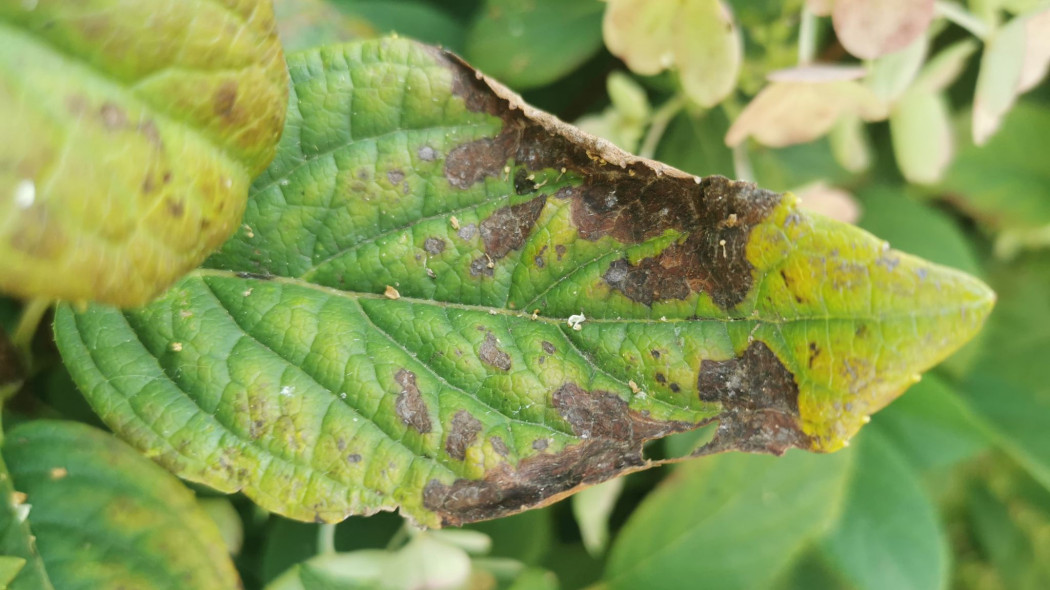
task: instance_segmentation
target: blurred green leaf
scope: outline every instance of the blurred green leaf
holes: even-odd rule
[[[553,538],[552,507],[529,511],[503,518],[469,524],[467,528],[485,533],[492,539],[492,548],[490,555],[494,557],[502,557],[515,559],[529,565],[538,564],[550,548]]]
[[[969,516],[973,534],[982,553],[994,567],[996,573],[1004,588],[1012,590],[1042,590],[1050,586],[1050,568],[1046,560],[1046,550],[1050,548],[1045,530],[1050,523],[1045,514],[1035,515],[1022,499],[1008,496],[1001,497],[993,491],[987,482],[977,481],[970,488],[968,498]]]
[[[753,455],[719,455],[695,461],[676,469],[635,511],[613,544],[604,579],[610,589],[650,589],[694,587],[705,580],[716,581],[719,589],[754,589],[769,583],[786,568],[807,543],[826,530],[839,513],[850,474],[851,453],[812,455],[791,451],[781,458]]]
[[[1050,488],[1050,438],[1047,434],[1047,418],[1050,414],[1050,363],[1046,363],[1046,351],[1050,349],[1050,265],[1050,254],[1026,255],[1012,263],[994,265],[989,276],[999,295],[999,302],[988,323],[985,336],[986,344],[962,390],[973,408],[993,426],[1000,444],[1039,481]]]
[[[920,383],[913,386],[903,395],[874,417],[870,429],[882,433],[906,457],[917,470],[928,471],[943,469],[976,455],[989,447],[990,443],[985,425],[949,383],[935,374],[927,374]]]
[[[598,51],[602,47],[601,24],[602,13],[605,5],[597,0],[487,0],[468,32],[464,55],[474,66],[506,84],[519,90],[548,84],[566,75]]]
[[[908,181],[919,184],[931,184],[941,179],[951,160],[956,144],[952,128],[951,115],[947,99],[941,94],[916,89],[905,93],[891,109],[889,122],[892,136],[894,152],[900,171]]]
[[[280,38],[286,53],[329,44],[377,36],[377,31],[368,22],[361,18],[349,16],[328,0],[274,0],[274,9]]]
[[[585,548],[593,555],[598,556],[605,552],[609,541],[609,519],[623,490],[627,478],[618,478],[584,489],[576,494],[571,498],[573,513],[578,524]]]
[[[698,176],[720,175],[728,177],[735,177],[732,151],[725,145],[722,139],[730,126],[723,109],[714,109],[701,112],[683,111],[671,121],[656,152],[656,159]]]
[[[39,565],[40,560],[55,588],[167,588],[175,579],[186,588],[227,590],[240,584],[215,524],[199,507],[193,494],[175,478],[107,433],[77,423],[38,420],[21,424],[9,432],[3,442],[3,457],[9,469],[9,479],[17,492],[25,495],[10,501],[20,506],[29,517],[21,526],[28,524],[40,556],[21,572],[12,588],[50,588]],[[14,527],[20,526],[5,513],[3,527],[6,546]]]
[[[27,559],[6,555],[0,556],[0,590],[8,590],[10,582],[14,579],[27,563]]]
[[[347,14],[365,21],[379,34],[394,33],[424,42],[443,46],[455,51],[463,51],[467,27],[460,21],[454,18],[442,7],[420,0],[325,0],[341,9]]]
[[[1050,170],[1045,155],[1046,138],[1050,135],[1050,110],[1040,103],[1021,101],[1010,111],[998,133],[983,147],[964,145],[954,160],[939,187],[951,201],[972,215],[988,228],[1000,232],[1010,232],[1022,245],[1026,236],[1038,236],[1050,226]],[[1017,248],[1012,246],[1003,254],[1014,254]]]
[[[906,589],[937,590],[946,586],[948,567],[946,540],[939,524],[936,510],[913,469],[887,438],[877,431],[869,430],[856,439],[851,472],[842,513],[829,533],[821,539],[820,546],[836,571],[852,582],[857,590]]]

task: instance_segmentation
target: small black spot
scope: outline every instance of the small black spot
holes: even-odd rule
[[[396,169],[394,169],[387,172],[387,177],[391,184],[396,185],[400,184],[405,179],[405,175],[403,171]]]
[[[490,277],[494,276],[494,269],[490,265],[489,259],[485,257],[481,257],[472,261],[469,270],[470,274],[475,277],[484,275]]]
[[[820,354],[821,350],[815,342],[809,342],[809,356],[808,365],[811,370],[812,368],[816,357]]]
[[[557,351],[556,347],[552,343],[548,341],[542,341],[541,345],[544,351],[548,354],[555,354]]]
[[[651,354],[654,359],[658,359],[661,357],[661,353],[657,350],[652,348],[651,353]]]
[[[681,391],[681,387],[676,383],[671,383],[669,386],[672,392],[677,393]]]
[[[531,175],[524,169],[520,169],[515,173],[514,184],[516,194],[523,195],[531,193],[536,191],[536,184],[529,176]]]
[[[533,441],[532,448],[537,451],[543,451],[547,449],[549,445],[549,440],[545,438],[541,438]]]
[[[667,380],[664,374],[658,372],[658,373],[655,374],[655,379],[658,383],[662,384],[666,384]]]
[[[357,463],[361,461],[362,460],[362,456],[360,454],[354,453],[347,456],[346,459],[349,463]]]
[[[562,258],[567,251],[566,246],[560,244],[555,246],[555,249],[557,260],[561,262]]]

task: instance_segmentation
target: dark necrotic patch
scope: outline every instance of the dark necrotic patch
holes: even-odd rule
[[[446,440],[445,447],[447,453],[452,457],[461,461],[465,459],[466,449],[473,445],[482,429],[482,425],[480,421],[465,410],[459,410],[453,417]]]
[[[544,351],[548,354],[556,354],[557,350],[554,344],[548,341],[542,341],[541,346]]]
[[[471,223],[464,226],[460,228],[457,232],[457,234],[462,240],[467,241],[471,240],[477,233],[478,229],[476,224]]]
[[[705,447],[706,452],[719,452],[723,450],[738,450],[779,454],[792,447],[809,448],[809,437],[803,433],[799,424],[798,387],[793,375],[766,344],[755,340],[740,357],[723,361],[702,361],[698,378],[699,400],[706,402],[718,402],[724,407],[715,439]]]
[[[509,355],[498,346],[498,342],[493,334],[489,331],[480,346],[479,351],[479,356],[482,362],[488,365],[503,371],[509,371],[512,366],[512,361]]]
[[[556,453],[546,453],[548,439],[536,439],[531,446],[539,453],[520,461],[515,468],[506,463],[489,471],[482,480],[459,479],[450,484],[431,479],[423,490],[423,505],[440,516],[444,525],[453,525],[495,518],[547,503],[580,486],[599,483],[626,471],[643,467],[647,463],[641,454],[644,441],[693,428],[693,424],[657,421],[629,410],[626,403],[613,393],[599,390],[588,391],[568,382],[552,394],[552,402],[582,440]]]
[[[405,175],[403,171],[396,169],[394,169],[387,172],[387,177],[390,183],[394,185],[398,185],[405,180]]]
[[[521,248],[526,241],[541,212],[546,201],[546,197],[541,197],[516,205],[498,209],[480,224],[480,232],[486,253],[493,259],[500,259],[513,250]]]
[[[411,427],[421,434],[430,433],[432,426],[428,411],[416,382],[416,374],[403,368],[395,374],[395,380],[401,389],[396,401],[396,412],[403,423]]]
[[[442,253],[446,246],[445,240],[435,237],[429,237],[424,242],[424,249],[429,253],[433,255],[437,255]]]
[[[347,456],[346,459],[349,463],[357,463],[361,461],[362,460],[362,456],[360,454],[354,453]]]
[[[515,192],[519,195],[525,195],[537,191],[537,186],[530,174],[527,170],[519,169],[515,174],[514,181]]]

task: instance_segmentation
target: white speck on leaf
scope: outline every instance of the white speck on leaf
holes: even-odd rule
[[[181,352],[183,349],[183,344],[180,342],[172,342],[170,346],[170,349],[174,352]]]
[[[281,396],[286,397],[291,397],[295,391],[294,387],[286,385],[281,388],[279,392]]]
[[[14,201],[16,206],[21,209],[27,209],[33,205],[35,201],[35,185],[33,181],[29,179],[24,179],[16,185],[14,193]]]
[[[574,330],[578,331],[582,330],[582,325],[586,320],[585,314],[575,314],[570,316],[567,321],[568,325]]]

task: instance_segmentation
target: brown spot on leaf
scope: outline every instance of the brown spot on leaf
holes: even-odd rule
[[[482,276],[482,275],[490,277],[494,276],[494,268],[488,257],[480,257],[472,261],[469,270],[471,276]]]
[[[499,259],[507,255],[510,251],[519,249],[523,246],[541,212],[546,201],[546,197],[540,197],[530,201],[516,205],[498,209],[480,224],[480,232],[486,252],[492,259]]]
[[[820,354],[821,350],[818,345],[814,342],[809,342],[809,352],[808,367],[812,370],[814,362],[816,358]]]
[[[465,459],[466,449],[473,445],[482,428],[481,422],[465,410],[459,410],[453,417],[445,443],[445,450],[452,457],[461,461]]]
[[[791,447],[811,448],[810,437],[803,433],[799,424],[798,387],[794,377],[767,345],[760,341],[754,341],[740,357],[724,361],[702,361],[698,381],[699,397],[701,401],[722,403],[723,408],[715,438],[697,453],[704,454],[733,450],[781,454]]]
[[[655,379],[658,383],[662,384],[666,384],[667,381],[666,376],[659,372],[655,374]]]
[[[478,228],[476,224],[471,223],[464,226],[458,229],[457,234],[462,240],[467,241],[471,240],[478,232]]]
[[[390,183],[394,185],[397,185],[404,181],[405,177],[405,173],[398,169],[394,169],[387,172],[387,177]]]
[[[542,341],[541,346],[544,351],[548,354],[555,354],[557,351],[556,347],[551,342],[547,341]]]
[[[560,262],[567,251],[567,248],[563,245],[560,244],[555,246],[555,250],[557,259]]]
[[[547,245],[544,245],[536,256],[534,257],[534,261],[537,267],[541,269],[545,267],[545,261],[542,255],[547,251],[548,247]]]
[[[491,470],[480,480],[459,479],[449,485],[432,479],[423,490],[423,505],[440,516],[444,525],[453,525],[495,518],[556,501],[579,487],[599,483],[622,473],[644,468],[648,461],[642,457],[642,445],[648,440],[692,428],[692,424],[656,421],[628,409],[626,402],[610,392],[585,390],[569,382],[554,392],[552,399],[558,410],[582,440],[556,453],[540,453],[520,461],[515,468],[505,463]],[[535,450],[540,451],[547,449],[548,439],[538,439],[532,443]]]
[[[492,436],[490,439],[490,443],[496,453],[504,457],[508,456],[509,450],[506,445],[502,438],[498,436]]]
[[[415,373],[402,368],[395,374],[395,380],[402,388],[396,400],[396,413],[403,423],[411,427],[421,434],[429,433],[432,427],[427,408],[417,385]]]
[[[361,461],[362,460],[362,456],[360,454],[354,453],[347,456],[346,459],[349,463],[357,463]]]
[[[479,356],[482,362],[503,371],[509,371],[512,366],[512,361],[509,355],[498,346],[498,341],[490,331],[486,336],[479,349]]]
[[[184,215],[185,207],[183,201],[176,199],[166,199],[166,206],[171,216],[175,218],[180,218]]]
[[[675,383],[670,383],[669,387],[672,392],[677,393],[681,391],[681,388],[679,384]]]
[[[751,289],[753,268],[746,257],[746,245],[752,228],[766,218],[782,197],[751,184],[715,176],[700,179],[672,168],[632,156],[521,102],[521,98],[476,72],[450,53],[437,54],[452,72],[453,92],[464,100],[469,109],[500,117],[504,123],[499,135],[457,146],[446,162],[446,175],[455,187],[466,188],[485,177],[501,175],[508,163],[527,171],[562,169],[580,178],[580,185],[562,187],[554,197],[570,201],[572,221],[582,239],[595,240],[608,236],[628,246],[673,231],[683,234],[684,238],[651,259],[641,261],[637,267],[616,267],[611,285],[635,301],[647,304],[664,299],[683,299],[691,292],[706,292],[724,310],[741,303]],[[565,250],[563,246],[556,250],[560,259]],[[521,191],[529,188],[520,182]]]
[[[221,84],[214,94],[212,101],[213,113],[217,116],[227,119],[232,117],[238,93],[238,83],[234,80],[227,80]]]
[[[442,253],[446,246],[445,241],[436,237],[429,237],[424,242],[424,249],[429,253],[433,255],[437,255]]]
[[[104,102],[99,110],[99,115],[105,128],[109,130],[118,130],[124,128],[127,124],[127,116],[125,110],[118,105],[112,102]]]

